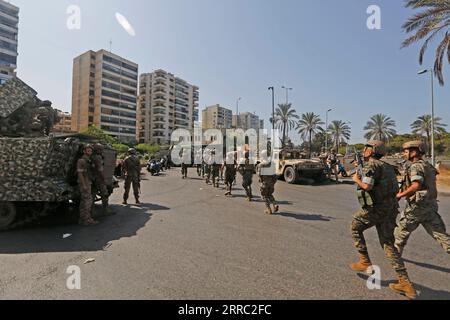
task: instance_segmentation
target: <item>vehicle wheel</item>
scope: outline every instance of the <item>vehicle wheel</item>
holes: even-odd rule
[[[17,211],[15,206],[13,203],[7,202],[0,202],[0,231],[6,230],[13,224],[16,219],[17,215]]]
[[[296,183],[298,179],[298,175],[296,170],[292,167],[287,167],[285,171],[284,176],[285,181],[290,184],[294,184]]]

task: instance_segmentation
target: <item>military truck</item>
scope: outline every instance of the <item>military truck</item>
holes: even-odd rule
[[[294,184],[300,181],[300,179],[306,179],[313,180],[316,182],[321,182],[325,180],[325,166],[321,161],[309,159],[306,159],[306,154],[299,149],[291,148],[286,148],[280,151],[279,159],[276,163],[276,174],[290,184]]]
[[[50,134],[56,117],[50,102],[41,102],[36,96],[36,92],[18,79],[11,79],[0,87],[0,231],[14,228],[41,218],[58,209],[58,212],[65,212],[68,206],[77,207],[80,197],[76,173],[76,164],[81,155],[85,144],[100,143],[91,137],[76,134],[61,136]],[[116,163],[116,152],[105,144],[103,148],[104,168],[105,178],[111,194],[118,181],[113,176]]]

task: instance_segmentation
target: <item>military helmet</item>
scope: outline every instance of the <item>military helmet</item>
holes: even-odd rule
[[[93,149],[98,152],[102,152],[103,150],[103,145],[99,143],[97,143],[93,145]]]
[[[418,141],[410,141],[404,144],[403,146],[403,150],[414,148],[417,148],[421,154],[426,154],[426,146],[424,142],[422,141],[416,140]]]
[[[336,148],[332,148],[331,151],[332,152],[337,152]]]
[[[89,144],[86,144],[83,149],[83,151],[84,151],[88,149],[94,150],[94,149],[93,145]]]
[[[137,153],[136,149],[132,148],[131,147],[128,151],[129,154],[135,155]]]
[[[385,156],[387,152],[384,142],[377,140],[371,140],[366,143],[365,146],[370,147],[373,149],[374,154],[380,155],[381,156]]]

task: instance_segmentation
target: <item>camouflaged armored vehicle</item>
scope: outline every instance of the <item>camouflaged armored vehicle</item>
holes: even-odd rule
[[[99,143],[91,137],[80,135],[52,136],[51,130],[56,119],[56,114],[49,101],[43,102],[37,99],[35,91],[18,79],[11,79],[0,87],[0,230],[7,230],[35,220],[59,209],[58,212],[66,212],[65,208],[70,205],[76,207],[80,197],[76,173],[76,162],[82,155],[83,147],[87,144]],[[103,151],[105,179],[111,193],[116,184],[116,180],[113,175],[116,163],[116,151],[104,145]]]
[[[321,182],[326,178],[324,173],[325,167],[321,161],[306,159],[307,155],[299,149],[291,148],[285,148],[280,153],[280,158],[276,164],[276,173],[279,177],[284,179],[287,183],[292,184],[297,183],[301,179],[308,179],[313,180],[316,182]]]

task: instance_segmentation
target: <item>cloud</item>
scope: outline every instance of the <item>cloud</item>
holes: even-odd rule
[[[121,14],[120,13],[116,13],[115,15],[118,22],[124,29],[129,35],[133,37],[136,36],[136,33],[134,29],[127,19]]]

